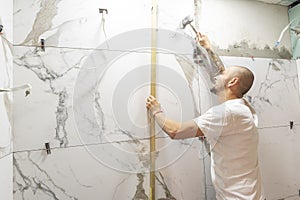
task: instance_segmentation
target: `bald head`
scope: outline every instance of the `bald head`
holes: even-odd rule
[[[250,89],[252,85],[254,80],[254,76],[252,72],[248,69],[246,67],[238,66],[233,66],[228,68],[229,72],[231,78],[237,77],[239,78],[238,87],[238,91],[240,94],[238,95],[243,95],[247,93]]]

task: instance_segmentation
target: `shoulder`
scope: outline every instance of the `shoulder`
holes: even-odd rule
[[[223,103],[212,107],[203,114],[198,117],[194,119],[198,125],[200,123],[213,124],[224,124],[224,122],[230,115],[230,108],[225,104],[227,103]]]
[[[245,103],[243,99],[232,99],[234,100],[229,100],[225,102],[226,106],[225,106],[227,110],[228,111],[232,114],[238,115],[242,115],[246,113],[250,112],[249,108]]]
[[[229,102],[227,102],[227,106],[226,106],[231,117],[230,119],[235,121],[236,122],[237,120],[241,120],[244,122],[254,122],[257,127],[257,122],[258,122],[256,113],[252,106],[245,100],[243,99],[237,99]]]

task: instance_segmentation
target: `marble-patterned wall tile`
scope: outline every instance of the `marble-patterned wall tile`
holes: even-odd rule
[[[118,197],[122,196],[129,199],[133,197],[136,189],[135,185],[139,184],[137,175],[121,173],[108,168],[95,160],[83,147],[53,150],[52,149],[52,154],[47,156],[44,151],[14,153],[14,199],[27,199],[34,200],[50,198],[51,199],[68,199],[72,200],[89,199],[119,199]]]
[[[38,45],[41,38],[45,39],[46,45],[64,47],[77,47],[92,48],[96,47],[108,38],[115,36],[117,34],[131,30],[142,28],[151,28],[151,1],[132,0],[124,2],[116,1],[93,0],[85,1],[80,0],[74,1],[68,0],[60,1],[56,0],[48,1],[34,1],[26,2],[16,0],[14,7],[14,23],[15,29],[14,40],[16,44],[23,45]],[[165,2],[158,2],[157,9],[158,15],[157,24],[158,28],[169,29],[173,30],[178,29],[179,25],[184,17],[194,13],[194,5],[193,1],[183,3],[177,0],[171,3]],[[103,15],[99,13],[99,8],[108,9]],[[130,14],[134,9],[134,14]],[[134,7],[127,6],[134,5]],[[180,6],[180,12],[178,9]]]
[[[45,1],[35,1],[31,0],[26,2],[19,0],[14,0],[14,42],[19,45],[38,45],[41,39],[45,39],[45,44],[50,46],[63,47],[90,48],[95,48],[108,38],[120,33],[139,28],[146,28],[150,26],[151,18],[151,2],[143,0],[118,1],[92,0],[85,1],[83,0],[75,0],[77,1],[67,0],[61,1],[57,0]],[[104,10],[103,14],[99,13],[99,8],[107,9],[107,14]],[[135,15],[130,14],[134,10]],[[134,7],[129,6],[134,4]]]
[[[296,60],[297,68],[298,79],[299,87],[299,96],[300,94],[300,59],[298,59]]]
[[[12,123],[11,118],[12,120],[11,113],[12,109],[10,108],[12,107],[11,104],[12,103],[11,96],[7,94],[0,94],[0,110],[1,114],[0,117],[1,123],[0,121],[1,130],[0,149],[0,158],[7,155],[7,154],[11,153],[12,149],[12,145],[11,147],[12,141],[12,133],[11,135],[12,127]]]
[[[12,159],[13,155],[11,153],[0,159],[0,164],[1,168],[0,173],[0,199],[3,200],[12,200],[13,198],[13,164]]]
[[[1,1],[0,14],[0,25],[3,25],[3,29],[0,34],[0,125],[1,129],[0,138],[0,157],[4,156],[11,152],[11,144],[12,136],[11,138],[12,120],[12,94],[4,91],[4,90],[13,86],[12,83],[13,78],[12,71],[12,64],[13,60],[12,51],[12,47],[10,42],[12,41],[12,31],[13,23],[12,25],[13,20],[12,15],[12,2],[7,0]]]
[[[12,94],[8,92],[4,92],[6,91],[4,90],[12,87],[12,55],[9,48],[6,44],[5,40],[3,40],[0,36],[0,44],[1,42],[0,49],[0,125],[1,129],[0,144],[0,157],[4,156],[11,152],[11,148],[12,136],[11,137],[12,129],[12,103],[13,97],[12,99]]]
[[[296,124],[300,124],[300,117],[299,113],[295,111],[300,109],[299,87],[296,64],[294,60],[289,60],[267,59],[257,58],[253,59],[249,58],[227,57],[222,57],[226,66],[239,65],[246,66],[254,72],[255,76],[254,84],[247,97],[256,110],[259,120],[259,127],[282,126],[289,126],[290,121],[292,121]]]
[[[109,163],[104,163],[91,154],[85,147],[75,147],[71,148],[52,149],[51,154],[47,155],[45,151],[27,151],[14,153],[14,199],[31,199],[29,200],[50,198],[55,199],[91,199],[148,199],[149,193],[149,174],[146,172],[131,171],[126,173],[124,168],[123,170],[117,169],[112,165],[106,165]],[[199,144],[195,143],[170,165],[165,167],[160,173],[157,173],[157,199],[171,197],[175,197],[172,199],[198,199],[203,196],[202,173],[202,160],[198,158]],[[113,144],[101,144],[89,148],[95,148],[100,150],[104,146]],[[193,166],[186,170],[186,162],[191,162],[191,157]],[[110,157],[119,163],[120,154],[119,157]],[[193,182],[193,186],[189,185]]]
[[[5,38],[7,41],[12,42],[13,40],[13,2],[8,0],[1,0],[0,15],[0,25],[3,25],[3,28],[1,36],[2,37],[1,39]]]
[[[33,47],[15,47],[14,70],[14,84],[18,85],[24,82],[24,81],[32,85],[31,95],[25,97],[24,93],[19,92],[14,94],[14,146],[16,151],[34,149],[44,148],[44,143],[50,142],[52,146],[59,146],[64,147],[70,144],[78,144],[79,139],[75,129],[76,128],[73,115],[72,104],[74,85],[76,77],[81,65],[84,61],[91,51],[87,50],[47,48],[45,53]]]
[[[297,174],[300,167],[300,161],[299,157],[300,149],[299,145],[300,137],[300,126],[296,125],[291,130],[290,127],[269,128],[259,129],[259,137],[260,141],[259,148],[259,154],[261,170],[262,180],[265,193],[267,199],[297,199],[299,188],[300,178]]]
[[[189,199],[193,200],[200,199],[208,199],[208,194],[206,194],[207,190],[210,190],[206,184],[206,177],[205,175],[206,171],[204,159],[209,159],[208,155],[204,153],[205,151],[204,147],[201,141],[196,138],[186,151],[182,152],[182,156],[180,156],[172,163],[168,166],[162,169],[157,172],[157,190],[166,194],[170,194],[167,199],[172,199],[173,196],[175,200],[176,199]],[[165,190],[162,190],[162,185],[166,184]],[[172,153],[170,150],[168,155],[172,157]]]
[[[13,12],[12,10],[13,6],[13,2],[9,0],[1,0],[0,13],[0,25],[3,26],[0,35],[0,167],[0,200],[13,200],[13,182],[12,178],[13,174],[12,159],[12,127],[13,123],[12,118],[12,94],[8,92],[4,92],[4,90],[13,86],[12,81],[13,81],[12,66],[13,61],[11,40],[12,42],[13,18]]]

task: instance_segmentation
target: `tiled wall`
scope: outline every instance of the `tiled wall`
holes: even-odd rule
[[[14,93],[14,151],[13,158],[14,180],[13,191],[15,200],[26,199],[145,199],[149,198],[149,145],[147,120],[145,106],[145,99],[149,93],[151,49],[151,32],[138,29],[151,27],[151,2],[142,0],[122,1],[65,0],[29,1],[14,0],[14,85],[28,83],[32,85],[31,95],[25,97],[23,92]],[[297,156],[299,137],[299,95],[299,87],[295,61],[264,58],[221,57],[227,65],[239,64],[248,66],[256,73],[255,84],[248,97],[258,112],[260,119],[260,152],[263,182],[267,199],[278,199],[297,193],[300,181],[295,175],[300,163]],[[187,15],[194,12],[193,1],[183,3],[178,0],[169,4],[165,2],[158,2],[158,27],[169,29],[169,31],[158,32],[158,46],[162,48],[158,54],[157,95],[167,115],[178,120],[190,119],[203,112],[214,103],[215,99],[208,91],[210,83],[201,65],[192,64],[193,56],[192,32],[188,29],[184,32],[178,29],[179,22]],[[171,141],[157,128],[157,198],[178,199],[214,199],[209,174],[208,160],[202,143],[196,139],[181,141]],[[49,142],[52,154],[47,155],[44,145]],[[283,15],[284,8],[274,6],[270,11],[279,8],[277,15]],[[39,47],[41,39],[45,39],[45,52]],[[107,9],[108,13],[99,14],[99,8]],[[293,129],[288,128],[291,120],[295,123]],[[224,23],[220,21],[213,26]],[[272,37],[276,38],[277,34],[273,33]],[[278,33],[282,30],[277,27]]]
[[[149,84],[150,42],[149,31],[131,31],[138,28],[149,28],[151,20],[151,5],[149,1],[65,1],[15,1],[14,10],[14,40],[16,44],[14,64],[14,83],[18,85],[23,79],[32,85],[31,94],[27,97],[15,93],[14,102],[14,148],[14,199],[100,199],[149,199],[149,137],[145,99],[149,93]],[[196,139],[181,141],[172,141],[159,131],[156,143],[157,155],[157,198],[180,199],[204,199],[205,194],[203,164],[203,160],[199,158],[200,141]],[[162,84],[156,89],[166,108],[176,105],[187,109],[180,115],[181,109],[167,111],[188,118],[194,117],[192,96],[179,65],[174,69],[170,69],[170,63],[166,64],[162,61],[171,57],[170,62],[177,63],[175,57],[170,54],[160,56],[160,63],[167,66],[159,69],[158,82]],[[193,13],[193,1],[182,6],[182,11],[167,15],[168,8],[161,7],[159,18],[167,18],[159,22],[174,30],[186,13]],[[177,50],[179,46],[174,49],[172,42],[179,38],[171,31],[164,34],[169,38],[176,38],[164,44],[164,40],[160,42],[172,50]],[[45,51],[38,47],[40,39],[45,39]],[[51,154],[47,155],[44,149],[48,141],[51,147]],[[98,7],[108,9],[108,14],[100,14]],[[190,43],[187,43],[190,57],[193,49]],[[167,98],[174,97],[173,101]],[[116,35],[123,32],[120,37]]]

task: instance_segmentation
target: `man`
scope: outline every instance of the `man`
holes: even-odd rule
[[[161,109],[160,103],[152,96],[147,97],[146,106],[150,114],[156,121],[165,133],[166,133],[173,139],[181,139],[205,136],[211,147],[211,169],[212,179],[216,192],[216,198],[219,200],[233,200],[237,199],[248,200],[262,200],[261,183],[260,173],[259,169],[257,148],[258,144],[257,121],[255,111],[243,97],[251,87],[253,83],[254,77],[253,73],[247,68],[239,66],[230,67],[225,69],[217,55],[213,52],[210,44],[208,40],[205,36],[198,34],[198,42],[206,49],[211,58],[219,68],[219,73],[215,78],[215,82],[211,91],[217,95],[221,105],[214,106],[202,115],[192,120],[185,122],[178,122],[166,117]]]

